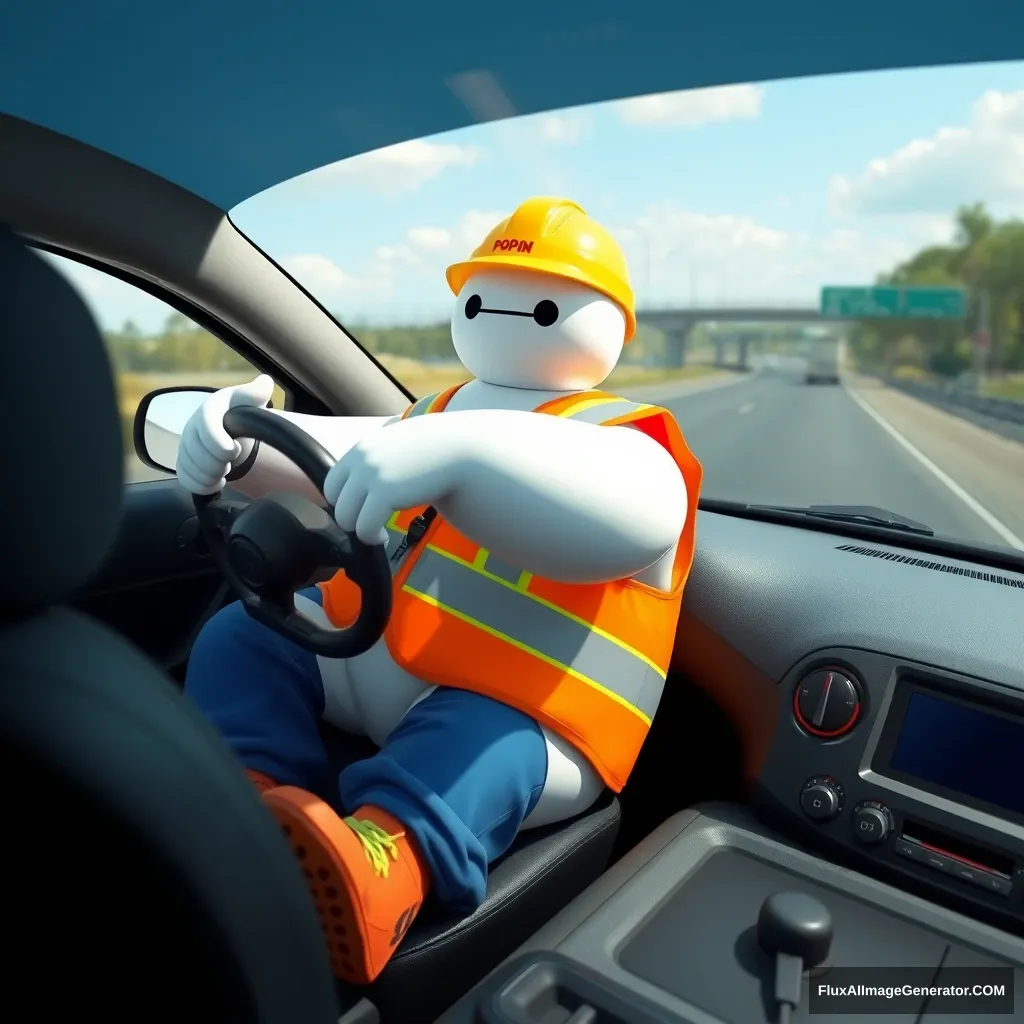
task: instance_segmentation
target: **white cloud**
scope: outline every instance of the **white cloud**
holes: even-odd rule
[[[422,276],[434,276],[443,286],[445,269],[451,262],[467,258],[489,233],[507,214],[482,211],[468,211],[451,227],[422,226],[409,229],[400,242],[377,250],[374,257],[376,261],[384,260],[393,267],[402,266]]]
[[[421,139],[417,139],[387,147],[331,164],[302,176],[299,180],[304,188],[351,186],[365,188],[382,196],[391,196],[413,191],[450,168],[475,166],[483,154],[478,147]]]
[[[503,121],[496,127],[504,160],[511,158],[532,163],[545,157],[545,151],[551,147],[569,147],[579,142],[592,126],[593,112],[586,108],[570,108],[554,112],[518,116]]]
[[[577,143],[589,127],[590,119],[585,111],[573,111],[554,114],[548,114],[540,115],[536,120],[537,128],[540,139],[547,143],[573,145]]]
[[[316,254],[298,254],[286,258],[282,263],[297,281],[318,297],[330,296],[334,297],[351,293],[358,288],[358,281],[343,271],[328,257]]]
[[[328,256],[321,254],[292,255],[282,262],[298,281],[329,308],[341,310],[350,321],[362,320],[386,306],[392,320],[412,322],[441,318],[452,299],[445,281],[445,269],[451,263],[468,257],[497,223],[507,216],[507,212],[469,211],[450,227],[420,226],[409,229],[402,238],[390,244],[378,246],[360,271],[353,274],[341,268]],[[423,295],[425,283],[434,297],[431,301],[410,303],[404,294],[413,283],[416,294]]]
[[[426,251],[434,251],[446,249],[451,243],[451,234],[449,230],[433,227],[419,227],[408,230],[408,239],[414,245]]]
[[[670,203],[650,207],[640,219],[613,229],[627,255],[640,308],[724,304],[815,304],[822,284],[867,284],[926,244],[948,241],[952,231],[950,218],[920,218],[904,223],[900,234],[871,233],[850,229],[834,230],[821,234],[785,231],[744,216],[695,212]]]
[[[294,278],[329,309],[347,309],[365,299],[373,303],[385,302],[394,293],[395,283],[403,271],[410,269],[386,247],[379,247],[360,273],[355,274],[343,269],[327,255],[313,253],[291,255],[281,262]]]
[[[853,177],[838,175],[829,183],[830,206],[837,215],[946,213],[961,204],[984,200],[987,204],[1024,202],[1024,90],[1015,93],[987,92],[973,106],[967,126],[943,127],[931,137],[913,140],[891,154],[872,160],[861,174]]]
[[[651,95],[619,101],[615,106],[621,120],[627,124],[684,127],[694,127],[713,122],[754,119],[760,115],[765,91],[756,85],[741,84]]]

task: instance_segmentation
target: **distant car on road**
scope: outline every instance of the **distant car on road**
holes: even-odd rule
[[[840,382],[840,375],[843,353],[843,344],[840,340],[830,339],[817,339],[809,345],[806,355],[806,374],[805,379],[807,384],[827,383],[837,386]]]

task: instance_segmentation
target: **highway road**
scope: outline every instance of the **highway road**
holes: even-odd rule
[[[1024,446],[866,379],[848,378],[841,386],[808,386],[803,382],[801,362],[797,361],[749,374],[627,390],[626,397],[665,405],[675,414],[691,447],[705,468],[703,496],[743,502],[800,506],[814,504],[876,505],[927,524],[938,534],[976,543],[1024,549]],[[138,481],[159,476],[131,459],[128,468],[128,480]]]
[[[704,497],[746,502],[787,505],[834,504],[879,506],[924,523],[937,533],[980,544],[1024,548],[1024,447],[868,380],[851,378],[839,386],[807,386],[797,366],[774,371],[763,370],[717,386],[685,385],[630,391],[626,397],[663,404],[675,414],[691,448],[704,465]]]

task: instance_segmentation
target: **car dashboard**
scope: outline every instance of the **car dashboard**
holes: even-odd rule
[[[807,972],[792,1021],[808,1019],[810,982],[837,967],[917,969],[916,978],[940,985],[960,968],[1001,967],[1020,980],[1024,955],[1024,574],[914,550],[892,542],[701,512],[697,556],[688,582],[674,663],[681,677],[706,690],[728,715],[742,740],[749,805],[699,805],[667,820],[442,1018],[443,1024],[585,1024],[741,1024],[776,1021],[772,959],[759,944],[758,913],[773,893],[795,891],[814,897],[831,915],[832,938],[827,957]],[[934,1022],[954,1019],[923,994],[905,996],[890,1013],[874,1010],[869,1019]],[[1008,1012],[983,1019],[1024,1019],[1024,1008],[1013,1014],[1011,994]]]

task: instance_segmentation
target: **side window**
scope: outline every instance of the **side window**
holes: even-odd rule
[[[69,259],[41,253],[70,281],[91,309],[101,329],[116,376],[122,422],[127,483],[163,478],[169,475],[145,466],[135,456],[131,434],[135,413],[141,399],[151,391],[163,387],[192,385],[219,388],[251,380],[259,371],[215,336],[141,289]],[[274,388],[273,407],[284,408],[286,396],[279,386]]]

